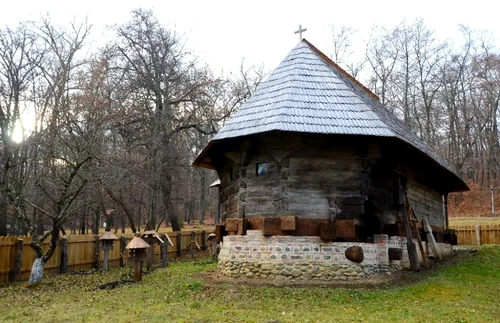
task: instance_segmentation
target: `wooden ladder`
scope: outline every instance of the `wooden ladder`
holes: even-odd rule
[[[416,217],[408,199],[407,193],[404,189],[405,199],[405,212],[403,212],[403,218],[407,240],[407,248],[410,262],[410,266],[413,271],[419,271],[420,265],[416,251],[415,245],[413,241],[413,234],[416,235],[420,251],[422,257],[422,261],[425,266],[428,266],[426,257],[425,253],[420,236],[416,224],[418,222],[418,218]]]
[[[413,208],[409,202],[406,192],[405,193],[405,197],[408,211],[407,212],[409,217],[410,227],[412,231],[416,235],[420,252],[421,253],[422,261],[425,267],[428,267],[428,264],[427,259],[418,228],[418,225],[419,221],[415,213]]]

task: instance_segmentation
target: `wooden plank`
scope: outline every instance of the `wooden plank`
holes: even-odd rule
[[[478,225],[475,226],[476,245],[480,246],[481,244],[481,235],[480,226]]]
[[[426,218],[423,218],[424,230],[424,231],[426,234],[426,240],[429,245],[430,245],[433,255],[439,259],[441,259],[441,256],[437,248],[437,246],[436,242],[432,233],[432,230]]]

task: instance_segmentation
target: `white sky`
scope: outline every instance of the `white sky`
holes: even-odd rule
[[[282,1],[270,0],[236,1],[210,0],[200,1],[176,0],[164,0],[160,1],[148,0],[135,1],[129,0],[94,0],[72,1],[44,0],[0,0],[0,26],[15,26],[18,20],[37,19],[42,14],[49,12],[54,21],[62,24],[72,18],[81,19],[86,15],[94,26],[92,36],[98,43],[104,41],[103,31],[106,25],[118,24],[129,20],[131,9],[140,7],[153,10],[160,21],[166,27],[171,28],[187,37],[187,47],[191,49],[217,73],[222,69],[226,71],[237,71],[244,56],[247,65],[263,63],[266,70],[274,69],[285,56],[298,42],[298,36],[293,33],[300,24],[307,29],[303,36],[325,53],[330,54],[331,39],[329,28],[331,24],[349,24],[360,31],[359,36],[367,39],[372,25],[386,25],[391,27],[404,20],[412,22],[418,17],[424,18],[425,24],[435,30],[439,39],[454,38],[457,34],[457,24],[464,24],[474,29],[492,30],[497,40],[500,35],[499,7],[493,0],[455,1],[442,0],[396,1],[389,0],[301,1]]]

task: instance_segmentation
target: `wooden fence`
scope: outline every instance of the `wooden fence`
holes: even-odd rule
[[[18,275],[18,280],[28,280],[33,262],[35,258],[35,251],[29,246],[32,238],[25,236],[18,237],[14,236],[0,236],[0,284],[6,283],[13,280],[12,274],[16,261],[16,255],[22,250],[22,259]],[[99,244],[98,235],[89,234],[91,235],[71,235],[67,237],[67,271],[86,270],[102,266],[103,252],[99,252]],[[206,238],[210,232],[202,230],[196,231],[169,232],[168,234],[174,246],[167,246],[167,259],[171,259],[175,257],[180,256],[191,249],[192,234],[199,246],[205,249],[206,245]],[[118,267],[126,262],[126,253],[123,249],[133,238],[133,234],[123,235],[124,239],[119,239],[114,241],[113,249],[109,254],[109,264],[110,268],[114,268]],[[45,270],[46,275],[56,274],[61,272],[61,244],[66,244],[63,238],[61,243],[56,249],[53,255],[46,265]],[[155,263],[161,263],[161,246],[155,243]],[[49,246],[50,237],[43,244],[43,249],[47,250]]]
[[[500,225],[458,225],[454,226],[450,226],[450,228],[455,230],[457,235],[458,245],[472,245],[495,244],[500,244]]]

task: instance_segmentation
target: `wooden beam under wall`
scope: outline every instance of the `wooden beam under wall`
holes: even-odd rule
[[[320,226],[320,236],[321,240],[326,241],[332,241],[336,239],[336,229],[335,222],[331,220],[329,220],[325,223],[321,223]]]
[[[296,229],[297,216],[281,216],[280,219],[281,226],[281,230],[286,231],[295,231]]]
[[[336,220],[334,221],[335,225],[335,234],[336,238],[349,239],[355,239],[356,237],[356,226],[353,220]]]
[[[279,218],[265,217],[263,221],[263,224],[262,233],[264,236],[283,235],[283,233],[281,229],[281,219]]]

